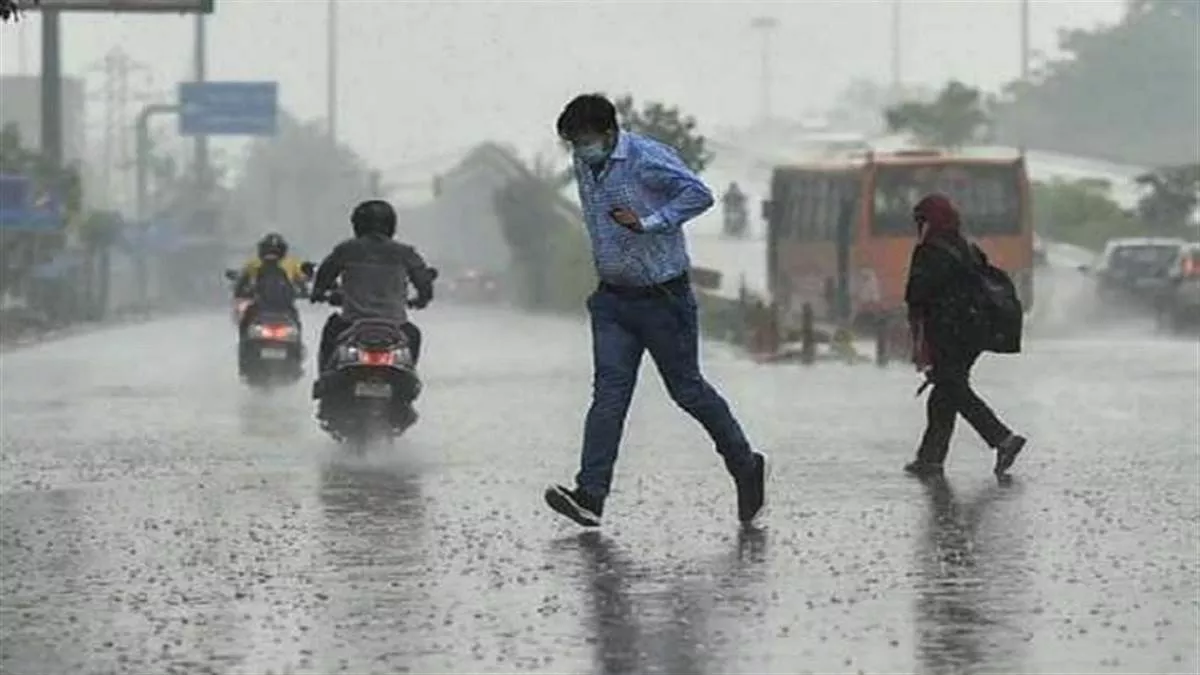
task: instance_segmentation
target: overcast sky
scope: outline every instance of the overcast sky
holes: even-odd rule
[[[788,2],[519,1],[425,2],[398,0],[340,0],[340,134],[371,160],[386,167],[460,149],[484,138],[502,139],[531,151],[552,140],[554,118],[568,97],[584,89],[623,92],[680,104],[709,127],[751,122],[759,107],[760,39],[748,26],[754,16],[771,15],[780,21],[773,42],[775,111],[793,117],[825,107],[852,78],[889,79],[892,0],[796,0]],[[325,117],[326,0],[219,0],[209,23],[209,80],[279,80],[283,105],[306,118]],[[994,89],[1019,73],[1019,0],[902,0],[903,76],[906,81],[937,84],[953,77]],[[193,26],[190,17],[75,14],[63,17],[64,71],[81,75],[116,44],[150,69],[154,81],[137,86],[169,97],[177,80],[190,78]],[[1088,28],[1120,19],[1122,0],[1033,0],[1031,12],[1033,49],[1053,55],[1059,30]],[[32,13],[19,24],[0,27],[0,70],[35,72],[39,63],[39,19]]]

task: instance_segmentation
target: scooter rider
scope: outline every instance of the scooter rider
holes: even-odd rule
[[[369,200],[356,205],[351,215],[354,237],[341,242],[319,265],[311,293],[312,302],[324,302],[340,277],[343,310],[330,315],[323,329],[318,359],[318,372],[323,373],[331,362],[338,336],[359,319],[384,319],[396,322],[406,334],[415,364],[419,357],[422,337],[419,328],[408,320],[408,307],[423,309],[433,298],[433,281],[435,274],[414,247],[394,240],[397,223],[397,213],[387,201]],[[409,281],[415,288],[418,296],[410,304],[407,291]]]

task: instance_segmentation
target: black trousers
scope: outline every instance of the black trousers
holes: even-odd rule
[[[990,447],[996,447],[1010,435],[1011,431],[976,393],[970,385],[970,372],[979,356],[979,352],[956,353],[934,348],[933,368],[930,374],[932,385],[927,401],[927,423],[917,455],[919,461],[934,464],[942,464],[947,456],[956,421],[957,415],[961,414]]]
[[[334,351],[337,346],[337,337],[351,326],[351,322],[347,320],[339,313],[331,313],[323,327],[318,358],[318,372],[323,372],[332,359]],[[411,322],[407,322],[400,327],[405,333],[415,366],[419,361],[422,338],[422,334],[419,328]]]

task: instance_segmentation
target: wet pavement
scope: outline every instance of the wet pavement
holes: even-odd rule
[[[571,478],[589,386],[586,328],[572,321],[442,307],[419,315],[428,337],[421,423],[393,446],[358,458],[344,454],[316,428],[304,384],[263,396],[248,391],[234,377],[233,330],[224,314],[186,317],[72,338],[0,356],[0,672],[11,673],[780,672],[1195,672],[1198,667],[1198,359],[1196,342],[1144,334],[1031,341],[1023,358],[986,357],[975,378],[983,394],[1033,440],[1008,487],[996,486],[982,443],[960,424],[946,484],[925,486],[900,474],[920,429],[923,403],[913,398],[917,378],[906,368],[757,366],[710,347],[707,367],[755,439],[775,460],[771,508],[760,531],[739,531],[731,486],[698,426],[672,407],[651,367],[645,368],[602,532],[588,534],[549,513],[540,502],[544,483]]]

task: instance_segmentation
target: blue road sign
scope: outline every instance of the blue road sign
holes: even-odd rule
[[[179,84],[179,128],[181,135],[189,136],[204,135],[240,135],[268,136],[276,134],[277,120],[277,98],[278,86],[276,82],[188,82]]]

